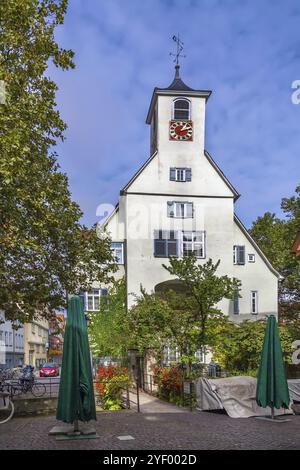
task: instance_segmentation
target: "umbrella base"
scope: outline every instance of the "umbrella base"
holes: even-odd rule
[[[49,435],[56,436],[56,440],[60,440],[83,439],[94,439],[99,437],[96,432],[96,429],[92,427],[80,430],[71,426],[55,426],[49,431]]]
[[[69,440],[73,440],[92,439],[98,439],[100,436],[96,434],[84,434],[78,433],[80,434],[74,433],[70,433],[68,434],[61,434],[56,436],[55,440],[60,441]]]
[[[270,417],[272,416],[256,416],[255,419],[265,420],[268,421],[276,423],[280,423],[292,421],[290,419],[286,418],[282,418],[282,416]]]

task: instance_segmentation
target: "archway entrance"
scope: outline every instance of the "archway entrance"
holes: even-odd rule
[[[186,287],[182,282],[182,281],[174,279],[175,280],[170,280],[162,282],[156,285],[154,289],[155,289],[155,293],[163,293],[169,291],[167,290],[172,290],[177,293],[184,293],[188,292]]]

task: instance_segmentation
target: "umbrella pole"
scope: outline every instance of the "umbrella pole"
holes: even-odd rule
[[[80,433],[79,428],[78,420],[76,420],[78,419],[74,420],[74,433]]]
[[[274,419],[275,419],[274,410],[274,406],[272,403],[271,408],[271,418]]]

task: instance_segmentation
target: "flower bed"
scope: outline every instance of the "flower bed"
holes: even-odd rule
[[[129,377],[128,368],[121,366],[116,366],[111,364],[111,365],[104,367],[99,367],[96,377],[96,389],[99,395],[101,406],[104,410],[119,410],[123,408],[122,403],[122,393],[129,387],[131,382]]]
[[[154,382],[158,387],[158,396],[171,402],[179,405],[182,404],[182,390],[183,378],[182,371],[175,367],[160,367],[156,366],[153,368],[154,378]]]

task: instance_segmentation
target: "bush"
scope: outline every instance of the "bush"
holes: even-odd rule
[[[175,367],[160,367],[156,366],[153,368],[154,376],[154,383],[158,385],[158,396],[176,404],[181,404],[181,395],[183,378],[182,371]]]
[[[96,390],[98,391],[101,403],[102,408],[105,410],[118,410],[122,409],[122,400],[121,398],[123,390],[131,383],[128,372],[128,368],[121,366],[116,366],[111,364],[111,365],[104,367],[99,367],[96,377]]]
[[[250,321],[248,320],[244,321],[239,324],[235,324],[226,319],[219,323],[216,327],[216,333],[214,341],[212,345],[213,353],[213,359],[232,375],[249,375],[256,376],[256,372],[259,367],[262,348],[265,334],[266,324],[265,320]],[[280,326],[279,329],[282,349],[285,361],[289,362],[291,357],[292,349],[292,343],[293,339],[288,331],[284,326]]]

